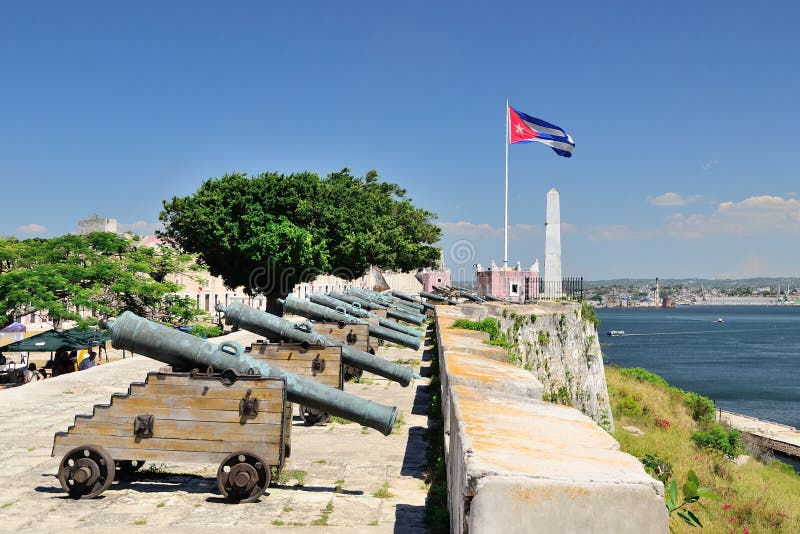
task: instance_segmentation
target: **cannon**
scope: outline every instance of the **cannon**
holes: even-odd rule
[[[226,324],[237,327],[268,337],[277,337],[284,340],[310,344],[317,344],[342,346],[342,360],[348,364],[399,383],[403,386],[409,385],[413,376],[413,371],[410,367],[398,365],[365,352],[348,347],[345,343],[329,338],[313,331],[310,324],[306,323],[297,324],[265,312],[257,310],[240,303],[233,303],[228,306],[217,305],[215,310],[224,313],[224,319]]]
[[[319,294],[313,294],[309,296],[311,302],[317,304],[336,310],[344,310],[345,313],[362,319],[375,318],[380,326],[392,329],[405,334],[413,336],[419,336],[420,332],[414,328],[405,326],[391,320],[380,317],[376,314],[360,307],[360,305],[347,303],[336,299],[327,295]]]
[[[422,324],[426,316],[420,314],[404,312],[380,303],[371,301],[356,295],[344,293],[337,291],[332,291],[328,295],[338,300],[355,305],[356,304],[360,305],[362,309],[369,310],[376,313],[384,312],[388,318],[399,320],[415,324]]]
[[[339,322],[346,324],[368,324],[368,321],[347,314],[341,311],[333,310],[325,306],[302,300],[289,295],[285,300],[278,300],[283,306],[285,312],[317,320]],[[399,344],[417,350],[421,346],[421,340],[418,332],[413,336],[374,324],[369,324],[369,334],[374,337]]]
[[[266,343],[259,341],[245,348],[245,353],[255,359],[280,368],[299,376],[303,376],[336,389],[343,390],[344,382],[344,367],[341,361],[341,347],[318,345],[308,346],[296,343]],[[308,426],[325,424],[330,419],[330,414],[301,404],[299,410],[304,422]],[[288,417],[288,427],[285,440],[286,456],[290,456],[291,446],[291,418],[292,408],[290,402],[287,407]]]
[[[350,288],[348,292],[363,299],[381,304],[388,307],[393,307],[399,311],[411,314],[423,315],[424,320],[424,306],[413,303],[403,301],[395,298],[387,294],[378,293],[362,289],[354,288]]]
[[[219,463],[216,486],[229,502],[253,502],[263,495],[270,482],[271,468],[281,471],[284,463],[284,440],[288,429],[285,416],[286,381],[282,378],[253,375],[150,372],[144,383],[132,383],[126,394],[113,393],[110,403],[95,405],[91,415],[76,415],[73,423],[66,432],[56,432],[51,456],[63,455],[58,467],[58,480],[69,496],[76,499],[96,497],[111,486],[117,474],[124,476],[137,470],[147,461],[201,463]]]
[[[267,376],[286,380],[287,400],[294,403],[306,405],[378,430],[387,435],[391,432],[393,424],[398,412],[396,407],[384,406],[295,375],[244,354],[244,348],[239,344],[226,341],[218,346],[196,337],[144,319],[130,312],[126,312],[107,326],[111,332],[113,347],[144,355],[180,368],[208,368],[228,370],[241,374]]]
[[[424,291],[420,291],[420,296],[432,301],[443,302],[452,305],[456,305],[459,303],[453,299],[452,299]]]
[[[392,290],[391,294],[399,299],[409,302],[412,302],[417,304],[421,304],[425,310],[433,310],[434,306],[417,298],[413,296],[397,290]]]

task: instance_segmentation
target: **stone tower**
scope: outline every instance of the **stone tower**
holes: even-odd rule
[[[553,187],[547,194],[547,200],[545,238],[545,259],[544,288],[545,298],[561,298],[561,293],[562,270],[561,257],[560,218],[560,197],[558,191]]]

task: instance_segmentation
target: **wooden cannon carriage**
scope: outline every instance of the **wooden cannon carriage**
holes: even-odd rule
[[[74,498],[95,498],[112,485],[117,469],[123,472],[136,470],[147,460],[166,462],[219,463],[216,486],[230,502],[253,502],[263,494],[270,482],[271,468],[282,469],[285,457],[284,450],[287,428],[285,409],[287,405],[286,380],[255,375],[240,375],[227,371],[208,374],[151,372],[144,383],[131,383],[127,394],[113,394],[109,404],[94,405],[93,415],[77,415],[68,431],[55,433],[52,456],[63,455],[58,471],[58,478],[64,490]]]
[[[342,343],[355,349],[375,355],[375,347],[379,346],[382,342],[378,339],[369,335],[369,325],[365,324],[346,324],[334,322],[324,322],[312,321],[313,330],[328,338]],[[363,373],[363,369],[345,364],[343,374],[345,382],[361,377]]]
[[[245,354],[255,359],[297,375],[309,378],[320,383],[342,390],[344,381],[344,366],[341,359],[342,348],[337,346],[309,345],[305,343],[268,343],[259,341],[246,348]],[[330,419],[329,414],[300,404],[300,413],[306,425],[311,426],[319,424],[324,424]],[[291,449],[290,430],[287,430],[287,448],[286,457],[290,455]],[[288,420],[291,421],[292,406],[287,403]]]

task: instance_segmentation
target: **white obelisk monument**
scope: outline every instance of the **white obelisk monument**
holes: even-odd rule
[[[562,294],[562,289],[561,285],[562,279],[561,250],[560,227],[560,197],[558,191],[553,187],[547,194],[546,222],[545,235],[545,261],[544,286],[545,298],[561,298]]]

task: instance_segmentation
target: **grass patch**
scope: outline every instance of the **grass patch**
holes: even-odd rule
[[[329,517],[332,512],[333,512],[334,508],[333,504],[329,502],[324,509],[321,510],[321,516],[311,522],[311,526],[327,526]]]
[[[393,425],[393,430],[397,430],[401,427],[406,424],[406,421],[403,412],[399,412],[397,417]]]
[[[141,519],[133,522],[132,525],[137,526],[142,526],[147,524],[147,521],[143,519]]]
[[[293,511],[293,508],[290,506],[285,506],[282,511],[286,513],[289,513]]]
[[[307,472],[302,470],[283,470],[279,473],[275,473],[273,468],[272,479],[277,485],[286,486],[289,481],[294,480],[296,481],[295,486],[304,486],[306,475],[307,477]]]
[[[277,526],[284,526],[285,524],[285,522],[275,519],[277,520],[272,521],[272,525]]]
[[[376,490],[372,493],[373,497],[380,498],[390,498],[394,496],[390,491],[390,486],[388,480],[381,485],[381,487]]]
[[[600,322],[599,316],[598,316],[594,307],[588,303],[584,302],[581,306],[581,315],[583,319],[590,323],[594,325],[595,329],[599,328]]]
[[[15,503],[13,502],[5,502],[7,503],[3,503],[0,507],[4,509],[9,507],[13,505]]]
[[[164,501],[157,503],[157,508],[162,508],[166,506],[166,503]]]
[[[354,383],[357,383],[370,385],[375,384],[375,380],[371,378],[362,376],[360,377],[355,377],[353,380]]]
[[[330,417],[330,422],[338,424],[350,424],[353,422],[338,416],[332,415]]]
[[[441,406],[441,385],[438,347],[435,330],[432,334],[431,362],[430,366],[431,378],[429,388],[431,395],[431,403],[428,411],[429,421],[429,426],[425,431],[425,439],[427,443],[427,463],[424,480],[428,493],[425,506],[425,515],[426,525],[429,531],[434,534],[447,534],[449,530],[450,517],[447,505],[447,472],[444,457],[444,436]]]
[[[341,493],[345,480],[343,479],[339,479],[335,482],[334,491],[336,493]]]
[[[451,328],[458,329],[464,329],[484,332],[489,334],[489,339],[488,344],[507,348],[511,347],[506,335],[501,332],[500,322],[497,318],[489,317],[480,321],[474,321],[462,318],[453,322]]]
[[[416,358],[399,358],[395,360],[394,359],[394,363],[398,365],[405,365],[416,366],[420,365],[420,360]]]
[[[605,369],[610,399],[618,429],[614,434],[622,450],[639,458],[652,475],[665,481],[677,480],[679,486],[684,485],[686,472],[694,470],[702,484],[719,496],[721,501],[701,500],[704,508],[692,504],[691,509],[702,521],[707,533],[751,532],[800,532],[800,479],[789,466],[784,467],[774,462],[762,463],[754,459],[741,466],[730,460],[723,448],[733,452],[730,431],[700,416],[696,408],[707,404],[693,395],[670,386],[658,376],[643,370],[628,370],[609,366]],[[673,513],[670,523],[671,531],[677,533],[698,532]],[[620,429],[628,425],[636,426],[646,433],[641,436],[634,436]],[[640,409],[630,409],[631,403],[625,398],[633,400]]]
[[[379,524],[378,520],[373,520],[367,525],[370,526],[378,526]]]
[[[325,459],[321,459],[313,462],[315,464],[319,464],[323,465],[327,463],[327,460]]]

